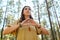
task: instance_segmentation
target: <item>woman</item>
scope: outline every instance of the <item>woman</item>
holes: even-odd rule
[[[16,23],[18,25],[14,27],[15,29],[12,31],[10,32],[12,33],[16,32],[16,36],[17,40],[38,40],[37,33],[42,34],[46,34],[44,35],[49,34],[47,30],[46,29],[41,27],[41,25],[40,25],[34,21],[31,15],[31,10],[29,6],[26,6],[22,9],[21,16],[20,20]],[[3,32],[4,34],[6,33],[4,32]],[[39,28],[39,33],[38,31]],[[14,25],[15,25],[15,24],[14,23]],[[12,29],[13,29],[14,28],[12,28]]]

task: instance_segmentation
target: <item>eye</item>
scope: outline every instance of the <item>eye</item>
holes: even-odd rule
[[[30,7],[29,10],[31,10]]]
[[[24,9],[27,10],[27,8]]]
[[[27,9],[30,10],[32,9],[29,8],[25,8],[26,11]]]

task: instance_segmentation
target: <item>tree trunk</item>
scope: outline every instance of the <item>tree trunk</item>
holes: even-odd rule
[[[48,6],[47,0],[45,0],[46,2],[47,9],[49,20],[51,28],[52,40],[55,40],[53,30],[51,20],[50,16],[50,12]]]
[[[53,2],[53,0],[52,0],[52,4],[53,4],[54,11],[58,24],[58,25],[57,29],[59,38],[57,37],[59,40],[60,36],[59,30],[60,26],[58,18],[56,11],[55,6]]]

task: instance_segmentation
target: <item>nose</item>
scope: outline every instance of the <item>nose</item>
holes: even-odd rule
[[[28,12],[31,10],[27,9],[27,13]]]

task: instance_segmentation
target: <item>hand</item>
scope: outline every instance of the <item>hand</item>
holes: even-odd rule
[[[49,33],[46,29],[41,27],[40,30],[41,30],[41,34],[49,35]]]
[[[23,26],[24,23],[28,23],[27,22],[30,18],[25,19],[27,20],[22,21],[21,25],[22,24]]]
[[[31,24],[35,26],[38,24],[32,19],[30,19]]]
[[[33,26],[35,26],[39,28],[41,27],[41,25],[37,23],[32,19],[30,19],[30,23],[31,22]]]

